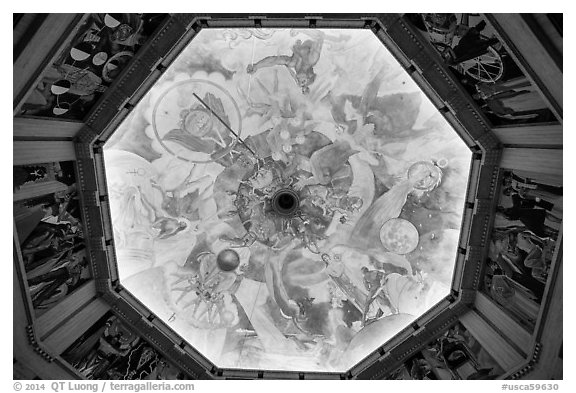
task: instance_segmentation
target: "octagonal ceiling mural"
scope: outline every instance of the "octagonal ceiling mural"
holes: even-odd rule
[[[123,286],[214,364],[222,368],[343,372],[357,363],[450,293],[471,159],[470,150],[381,42],[369,30],[263,29],[204,29],[195,37],[118,128],[103,148],[119,278]]]

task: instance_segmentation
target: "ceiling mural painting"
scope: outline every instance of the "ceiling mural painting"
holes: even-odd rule
[[[105,144],[104,155],[119,277],[122,285],[181,336],[218,367],[298,371],[342,372],[352,367],[450,293],[472,153],[400,65],[369,30],[204,29],[191,42]]]

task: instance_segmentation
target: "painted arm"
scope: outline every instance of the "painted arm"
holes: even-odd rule
[[[288,67],[291,66],[292,58],[291,56],[279,55],[281,56],[270,56],[266,57],[254,64],[248,65],[247,72],[251,74],[262,68],[275,66],[278,65],[283,65]]]

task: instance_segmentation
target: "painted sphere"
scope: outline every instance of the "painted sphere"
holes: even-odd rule
[[[419,235],[415,226],[410,222],[401,218],[392,218],[384,223],[380,231],[380,239],[384,247],[390,252],[403,255],[413,251],[417,247],[419,240]]]
[[[430,191],[440,184],[442,173],[440,168],[436,166],[431,162],[427,161],[419,161],[410,166],[408,173],[408,178],[414,182],[414,188],[421,191]]]
[[[217,257],[217,265],[220,270],[227,272],[235,270],[239,266],[240,262],[240,258],[237,252],[231,249],[225,249],[220,252]]]

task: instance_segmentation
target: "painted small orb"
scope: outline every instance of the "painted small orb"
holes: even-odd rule
[[[444,168],[448,165],[449,161],[447,158],[442,157],[436,161],[436,165],[440,168]]]
[[[419,241],[419,235],[415,226],[410,222],[401,218],[392,218],[384,223],[380,231],[380,239],[384,247],[390,252],[401,255],[406,254],[416,249]]]
[[[108,59],[108,54],[105,52],[100,52],[93,56],[93,57],[92,61],[94,65],[99,66],[104,64]]]
[[[237,252],[231,249],[225,249],[220,252],[217,257],[217,265],[220,270],[227,272],[235,270],[239,266],[240,262],[240,258]]]

